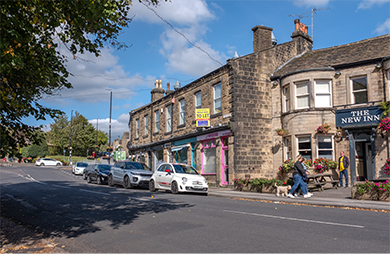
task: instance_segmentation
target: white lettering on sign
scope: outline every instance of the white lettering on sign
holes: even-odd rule
[[[360,111],[351,111],[352,117],[349,117],[341,118],[341,124],[363,123],[369,122],[378,121],[380,120],[380,115],[369,115],[369,114],[368,110],[364,110]]]

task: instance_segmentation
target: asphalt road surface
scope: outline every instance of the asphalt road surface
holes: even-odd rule
[[[342,252],[357,253],[388,252],[390,248],[390,218],[389,213],[367,211],[268,203],[189,194],[174,195],[168,192],[151,193],[145,189],[125,189],[121,187],[109,187],[105,185],[88,184],[79,176],[72,175],[70,171],[55,167],[16,166],[0,168],[1,206],[1,215],[20,222],[49,237],[56,237],[67,252],[112,253],[169,253],[193,253],[216,252],[220,253],[283,252],[338,253]]]

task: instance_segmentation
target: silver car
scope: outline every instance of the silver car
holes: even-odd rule
[[[117,161],[112,167],[108,178],[108,182],[109,186],[113,186],[116,184],[124,185],[123,186],[128,189],[132,188],[135,186],[145,186],[147,189],[149,182],[150,178],[153,174],[153,171],[143,163],[130,161]]]

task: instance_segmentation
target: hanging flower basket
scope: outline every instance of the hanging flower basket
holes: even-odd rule
[[[288,133],[289,132],[285,129],[276,129],[277,134],[280,136],[282,136]]]
[[[326,124],[323,124],[318,127],[317,126],[316,133],[320,134],[324,134],[326,135],[331,129],[330,125],[329,125],[325,123]]]
[[[389,132],[390,130],[390,118],[388,117],[384,117],[386,118],[382,118],[377,128],[378,132],[381,134],[385,134]]]

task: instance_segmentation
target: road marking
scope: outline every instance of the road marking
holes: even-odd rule
[[[108,195],[109,196],[112,194],[101,192],[93,191],[82,189],[80,189],[78,190],[91,193],[103,195]]]
[[[265,217],[279,219],[287,220],[298,221],[313,223],[322,224],[332,225],[348,227],[360,228],[364,228],[364,226],[358,225],[346,224],[330,222],[322,221],[311,220],[295,218],[291,218],[287,217],[277,216],[262,214],[252,213],[237,211],[227,210],[223,210],[224,212],[240,214],[255,216]]]

